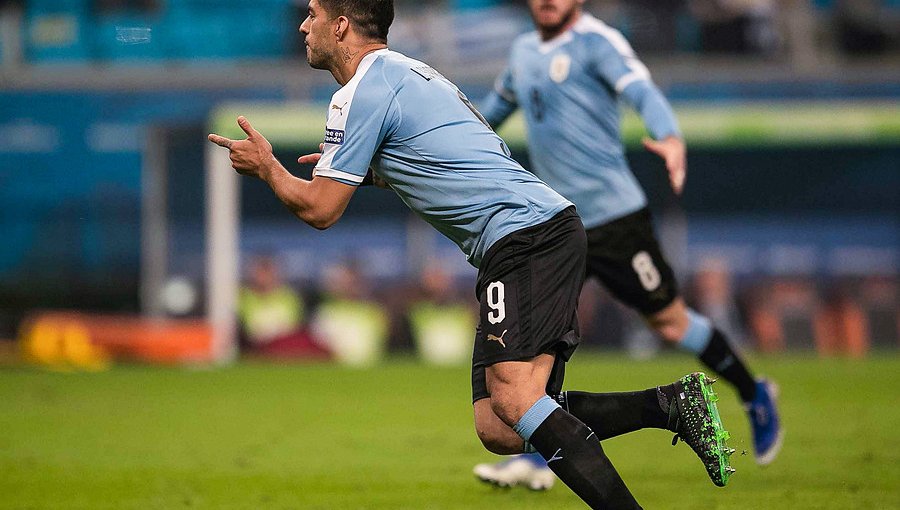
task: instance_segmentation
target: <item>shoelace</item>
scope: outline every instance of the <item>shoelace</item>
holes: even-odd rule
[[[666,428],[671,431],[676,431],[672,441],[672,446],[676,445],[679,439],[683,440],[678,432],[680,425],[680,417],[677,408],[676,400],[673,398],[669,403],[669,410]]]

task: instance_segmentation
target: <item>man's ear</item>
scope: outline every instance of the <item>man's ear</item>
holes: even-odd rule
[[[343,40],[346,36],[349,30],[349,19],[345,16],[339,16],[336,20],[334,28],[334,33],[338,40]]]

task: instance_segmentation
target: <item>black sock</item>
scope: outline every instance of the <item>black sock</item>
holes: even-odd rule
[[[567,411],[593,430],[600,441],[645,428],[667,428],[669,417],[669,404],[674,396],[674,385],[668,385],[636,392],[606,393],[592,393],[577,391],[566,391],[555,397],[558,403]]]
[[[713,329],[713,333],[709,343],[705,350],[700,354],[699,359],[706,365],[736,387],[742,400],[746,402],[752,401],[756,395],[756,383],[740,356],[734,351],[725,336],[717,329]]]
[[[624,509],[640,509],[640,507],[607,457],[595,435],[584,423],[558,407],[535,429],[529,439],[530,444],[540,452],[550,468],[570,489],[592,508],[613,510]]]

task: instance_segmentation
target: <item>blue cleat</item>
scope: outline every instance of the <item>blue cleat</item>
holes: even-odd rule
[[[783,441],[784,431],[781,426],[777,409],[777,396],[778,390],[775,384],[765,379],[761,379],[756,382],[757,391],[755,399],[745,405],[751,424],[754,442],[754,452],[757,464],[766,465],[772,462],[780,451]]]

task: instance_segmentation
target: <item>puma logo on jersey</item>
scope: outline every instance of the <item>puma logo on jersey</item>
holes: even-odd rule
[[[343,105],[339,106],[335,104],[332,104],[331,107],[332,110],[338,110],[341,116],[343,115],[343,109],[348,103],[349,102],[345,102]]]
[[[495,335],[491,334],[487,334],[487,340],[491,341],[495,341],[499,343],[504,349],[506,346],[503,340],[503,336],[505,335],[508,330],[504,330],[502,334],[499,337]]]

